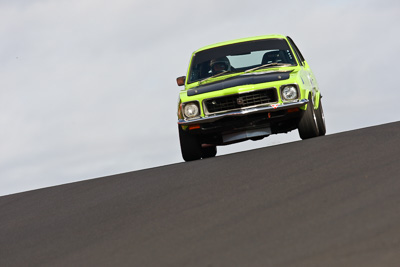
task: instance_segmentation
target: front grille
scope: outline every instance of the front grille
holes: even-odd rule
[[[276,88],[271,88],[269,89],[265,89],[254,91],[247,93],[238,94],[215,98],[205,100],[205,106],[208,113],[215,113],[232,110],[239,109],[244,107],[248,107],[260,105],[278,101],[278,97],[276,93]]]

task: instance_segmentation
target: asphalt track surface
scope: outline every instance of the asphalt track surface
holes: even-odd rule
[[[331,135],[203,160],[177,164],[0,197],[0,266],[400,266],[400,122]]]

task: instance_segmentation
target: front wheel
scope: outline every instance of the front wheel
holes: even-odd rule
[[[182,156],[185,161],[191,161],[201,159],[202,155],[202,149],[200,141],[198,137],[198,136],[189,133],[183,130],[179,124],[178,126],[180,143]]]
[[[208,146],[202,147],[202,158],[208,158],[215,157],[217,153],[217,149],[215,145],[212,145]]]
[[[307,105],[307,109],[305,110],[303,115],[299,122],[298,127],[299,134],[301,139],[307,139],[311,138],[316,137],[319,135],[319,130],[317,122],[317,120],[312,99],[310,95],[309,100],[309,101]]]

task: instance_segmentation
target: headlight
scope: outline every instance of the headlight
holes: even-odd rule
[[[284,99],[285,100],[293,100],[298,98],[298,94],[297,89],[294,85],[286,85],[288,86],[284,86],[282,90],[282,96]]]
[[[184,113],[185,117],[189,118],[193,118],[199,116],[199,108],[197,104],[195,103],[188,103],[184,105]]]

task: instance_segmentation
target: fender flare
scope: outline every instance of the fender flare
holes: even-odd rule
[[[319,107],[321,97],[322,99],[321,93],[320,91],[317,91],[314,98],[314,109],[318,109]]]

